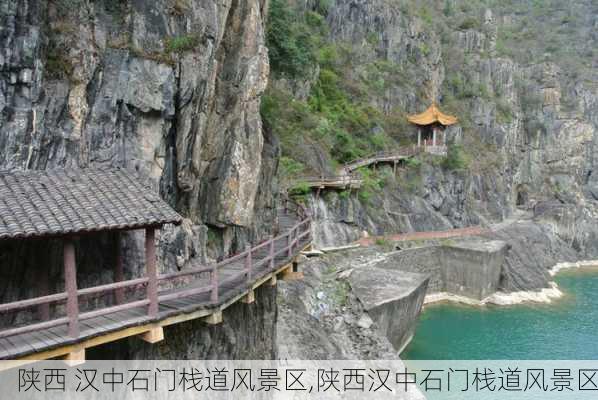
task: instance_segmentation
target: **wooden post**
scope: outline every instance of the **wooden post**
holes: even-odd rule
[[[148,314],[151,317],[157,317],[158,311],[157,275],[156,262],[155,235],[155,228],[146,228],[145,244],[146,272],[148,280],[147,291],[147,296],[149,301]]]
[[[292,257],[292,244],[294,228],[288,233],[287,239],[288,255],[289,258]]]
[[[76,270],[75,249],[73,240],[70,238],[66,238],[64,244],[64,248],[63,252],[64,264],[65,288],[67,295],[67,301],[66,308],[69,321],[68,328],[68,335],[76,339],[79,335],[79,324],[78,317],[79,311],[77,289]]]
[[[211,299],[212,303],[218,304],[219,290],[218,284],[219,285],[217,264],[214,264],[214,266],[211,272],[211,287],[212,285]]]
[[[142,340],[148,343],[153,344],[160,342],[164,340],[164,332],[162,327],[158,326],[159,327],[154,327],[149,330],[150,331],[145,332],[139,336]]]
[[[252,263],[253,265],[252,258],[252,250],[250,245],[246,243],[246,247],[247,255],[245,259],[245,267],[247,278],[247,284],[251,286],[252,274]]]
[[[270,260],[270,270],[272,270],[273,271],[275,267],[275,262],[274,258],[275,248],[274,236],[270,236],[269,256]]]
[[[245,304],[253,304],[255,301],[255,292],[253,289],[249,289],[246,296],[242,298],[241,302]]]
[[[122,252],[121,246],[120,233],[116,232],[114,235],[115,257],[114,262],[114,271],[113,282],[120,282],[124,280],[124,272]],[[115,290],[114,296],[114,300],[116,304],[120,304],[124,303],[124,288],[120,288]]]
[[[67,354],[64,358],[65,362],[68,366],[73,367],[79,365],[84,364],[86,360],[86,353],[85,348],[78,347],[73,351]]]

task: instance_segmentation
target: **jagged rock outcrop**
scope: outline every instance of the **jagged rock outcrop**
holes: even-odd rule
[[[595,69],[591,69],[592,62],[580,48],[587,47],[581,35],[590,33],[596,22],[587,15],[596,8],[584,0],[568,9],[569,17],[560,17],[560,8],[542,23],[564,24],[558,30],[586,58],[577,65],[548,55],[538,56],[539,48],[530,47],[528,52],[536,57],[522,57],[522,49],[508,48],[506,42],[509,34],[534,35],[524,22],[529,9],[523,4],[517,15],[510,7],[497,6],[481,10],[461,2],[445,2],[442,11],[412,2],[403,2],[399,6],[388,1],[335,0],[325,14],[331,41],[339,46],[351,46],[355,58],[351,63],[352,75],[368,79],[367,69],[372,61],[392,63],[397,80],[386,79],[381,90],[367,92],[368,103],[385,114],[396,108],[410,112],[420,111],[432,99],[452,108],[460,119],[461,129],[447,130],[447,141],[462,144],[471,159],[467,170],[453,171],[438,160],[425,160],[416,172],[408,167],[395,178],[386,174],[384,187],[365,196],[343,193],[323,193],[308,200],[319,222],[316,226],[316,238],[320,245],[342,244],[356,239],[365,231],[374,234],[446,229],[478,224],[487,225],[509,218],[518,208],[530,208],[537,204],[552,204],[536,214],[535,221],[552,228],[564,243],[570,243],[578,257],[591,258],[598,254],[594,244],[597,233],[591,222],[597,213],[598,186],[595,172],[598,100]],[[318,169],[318,165],[306,159],[311,168]],[[572,18],[576,18],[574,26],[569,25]],[[561,257],[570,258],[567,250]]]
[[[223,237],[221,252],[227,252],[255,236],[267,233],[256,225],[257,220],[272,220],[272,197],[258,196],[259,185],[266,185],[266,193],[275,193],[271,187],[278,151],[266,149],[259,113],[260,96],[268,81],[268,61],[264,38],[265,0],[212,2],[163,0],[154,2],[133,1],[121,2],[76,0],[76,7],[68,1],[40,2],[22,0],[2,2],[0,11],[4,26],[0,46],[0,138],[0,166],[4,169],[117,166],[135,169],[152,178],[165,198],[195,224],[209,224]]]
[[[167,227],[160,236],[159,265],[163,272],[185,268],[190,260],[208,262],[236,251],[271,234],[276,222],[276,181],[279,153],[277,139],[261,128],[260,97],[268,82],[269,65],[264,33],[268,0],[237,0],[213,1],[190,0],[124,1],[56,0],[52,1],[2,0],[0,6],[0,169],[31,169],[103,167],[121,167],[135,170],[150,180],[154,187],[186,220],[181,227]],[[4,254],[2,271],[15,283],[2,288],[0,295],[3,300],[35,296],[37,288],[22,274],[33,276],[42,266],[52,279],[51,292],[62,288],[60,244],[51,242],[47,263],[26,270],[7,258],[31,253],[26,249],[17,248]],[[110,281],[112,256],[110,239],[78,242],[79,264],[82,286]],[[143,270],[143,236],[131,233],[123,237],[127,276],[138,276]],[[274,337],[275,304],[268,303],[273,294],[265,294],[266,303],[273,307],[248,318],[244,323],[261,325],[255,331]],[[235,333],[211,340],[225,343],[201,350],[202,354],[224,357],[243,356],[239,349],[234,349]],[[250,357],[272,357],[273,340],[265,340]],[[198,338],[205,334],[198,327],[184,325],[176,330],[197,330]],[[244,328],[233,324],[222,329],[228,331]],[[182,346],[172,356],[183,357]]]

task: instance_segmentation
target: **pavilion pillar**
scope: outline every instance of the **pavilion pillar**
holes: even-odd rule
[[[77,288],[76,271],[75,248],[73,240],[71,238],[67,238],[64,242],[64,248],[63,252],[64,264],[65,288],[67,295],[67,301],[66,306],[67,316],[69,321],[68,326],[68,335],[74,338],[79,337],[79,323],[78,318],[79,310]]]
[[[158,311],[158,293],[156,259],[155,236],[155,228],[147,228],[145,238],[145,247],[146,269],[146,275],[148,279],[147,296],[149,301],[148,314],[151,317],[157,317]]]
[[[436,146],[436,137],[437,133],[436,132],[436,128],[434,127],[432,128],[433,132],[433,140],[432,145],[435,146]]]
[[[114,244],[115,252],[114,267],[114,271],[113,282],[120,282],[124,280],[124,273],[123,258],[121,244],[121,235],[117,231],[114,235]],[[120,304],[124,303],[124,288],[120,288],[115,290],[115,297],[114,299],[116,304]]]
[[[418,129],[418,141],[417,143],[418,147],[421,147],[421,129]]]

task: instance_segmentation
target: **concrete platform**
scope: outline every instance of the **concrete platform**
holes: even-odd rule
[[[430,276],[426,274],[415,273],[372,267],[355,269],[348,279],[353,291],[359,299],[370,316],[376,323],[379,329],[389,340],[395,349],[399,352],[408,344],[412,337],[422,308]]]

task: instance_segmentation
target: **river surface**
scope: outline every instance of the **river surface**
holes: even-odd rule
[[[492,306],[478,307],[449,304],[440,304],[427,306],[422,314],[413,340],[401,355],[403,360],[598,360],[598,272],[594,271],[567,270],[560,273],[555,279],[565,296],[560,299],[554,300],[552,304],[531,304],[511,306]]]

